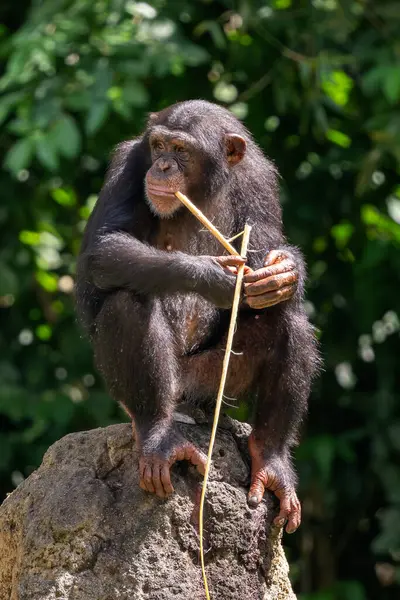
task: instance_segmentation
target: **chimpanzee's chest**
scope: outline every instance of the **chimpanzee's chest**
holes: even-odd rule
[[[183,214],[176,218],[160,220],[155,228],[150,235],[147,241],[155,247],[168,252],[175,251],[180,251],[187,254],[196,255],[204,255],[217,256],[225,254],[225,251],[219,242],[213,236],[192,214],[183,212]],[[224,228],[222,230],[228,229],[229,234],[230,228]]]
[[[221,311],[196,293],[184,293],[164,296],[162,300],[166,316],[174,332],[178,351],[183,354],[193,352],[210,344],[217,340],[222,326],[221,321]],[[218,242],[192,215],[184,213],[180,218],[176,219],[161,220],[156,231],[150,237],[149,242],[156,247],[167,252],[179,251],[193,255],[208,255],[215,256],[225,253]]]

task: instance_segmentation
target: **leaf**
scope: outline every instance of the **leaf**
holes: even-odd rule
[[[50,131],[51,138],[52,142],[61,154],[67,158],[74,158],[79,154],[81,147],[81,134],[74,118],[68,114],[64,114],[61,119],[58,120]]]
[[[4,163],[5,167],[11,171],[16,174],[23,169],[28,167],[31,162],[34,148],[34,144],[32,138],[25,138],[16,142],[11,148],[6,155]]]
[[[338,248],[343,249],[348,243],[351,237],[354,232],[354,226],[350,223],[345,222],[335,225],[331,229],[331,234],[335,241]]]
[[[107,101],[101,100],[94,103],[91,107],[88,114],[86,121],[86,130],[88,134],[92,135],[102,126],[106,119],[108,115],[109,111],[109,105]]]
[[[349,99],[349,95],[353,87],[353,80],[343,71],[336,70],[329,73],[323,73],[321,77],[322,79],[322,88],[326,95],[338,106],[345,106]]]
[[[138,15],[146,19],[153,19],[157,16],[157,12],[155,8],[149,4],[144,2],[138,2],[130,0],[126,3],[125,8],[126,12],[132,15]]]
[[[42,135],[36,138],[36,155],[38,159],[44,167],[51,171],[56,171],[59,166],[59,161],[55,146],[51,142],[49,136]]]
[[[46,341],[50,339],[52,335],[52,331],[51,327],[47,324],[41,324],[36,328],[35,332],[37,337],[43,341]]]
[[[325,133],[329,128],[329,126],[327,114],[325,109],[321,104],[317,104],[315,107],[314,114],[315,120],[318,125],[318,126],[323,133]]]
[[[379,91],[380,86],[383,78],[384,72],[382,67],[375,67],[367,72],[362,78],[362,86],[366,94],[371,94]]]
[[[120,101],[117,101],[113,103],[113,107],[114,111],[127,121],[130,121],[132,118],[132,110],[130,106]]]
[[[396,104],[400,97],[400,67],[396,66],[394,67],[388,67],[385,71],[385,76],[383,80],[383,92],[387,99],[390,104]]]
[[[279,10],[284,10],[288,8],[292,5],[292,0],[274,0],[274,8],[278,9]]]
[[[400,70],[398,66],[389,64],[389,65],[376,67],[367,72],[367,74],[363,77],[362,82],[364,90],[367,94],[375,93],[379,94],[383,93],[387,100],[391,104],[395,104],[400,97]]]
[[[47,292],[55,292],[58,288],[58,280],[56,275],[43,271],[38,271],[36,274],[36,279],[40,286],[44,288]]]
[[[205,62],[209,59],[209,53],[203,48],[199,46],[192,44],[185,44],[182,49],[182,55],[181,57],[186,65],[192,66],[197,66]]]
[[[35,231],[26,230],[22,230],[19,235],[19,240],[24,244],[31,246],[36,246],[40,244],[40,233]]]
[[[379,237],[392,239],[399,243],[400,241],[400,225],[379,211],[378,208],[373,205],[365,204],[361,208],[361,217],[362,221],[366,226],[374,229]]]
[[[326,131],[326,138],[332,142],[344,148],[348,148],[351,144],[351,138],[347,135],[340,131],[334,130],[335,129],[330,129]]]
[[[8,115],[17,103],[19,103],[25,95],[24,90],[19,92],[14,92],[3,96],[0,101],[0,124],[4,122]]]
[[[129,104],[136,107],[141,107],[146,105],[149,101],[149,95],[144,85],[141,82],[137,81],[135,82],[131,82],[124,86],[122,93],[123,99]]]
[[[51,191],[51,196],[56,202],[62,206],[76,206],[76,194],[72,188],[56,188]]]
[[[25,119],[20,118],[16,118],[7,124],[7,131],[12,133],[19,137],[27,137],[31,130],[31,124]]]
[[[0,296],[4,296],[8,294],[16,295],[18,288],[18,280],[16,275],[5,263],[0,263],[0,271],[1,275],[0,280]]]

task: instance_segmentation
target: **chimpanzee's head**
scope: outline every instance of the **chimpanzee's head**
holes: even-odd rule
[[[246,138],[249,142],[248,134],[242,124],[226,109],[204,101],[189,101],[176,104],[158,113],[154,113],[150,116],[143,143],[149,144],[152,164],[146,175],[145,182],[146,195],[151,209],[161,218],[171,217],[181,206],[180,202],[173,193],[179,191],[188,196],[196,205],[200,206],[223,191],[229,180],[233,169],[242,161],[246,151]]]

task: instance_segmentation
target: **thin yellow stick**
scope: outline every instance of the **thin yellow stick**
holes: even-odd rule
[[[207,600],[210,600],[210,596],[205,569],[203,538],[203,518],[205,497],[211,463],[213,449],[215,440],[219,417],[223,399],[224,391],[228,370],[233,340],[238,312],[244,272],[245,265],[241,265],[238,269],[237,279],[236,284],[228,334],[219,389],[216,402],[212,431],[209,446],[199,510],[199,523],[200,555],[202,572],[205,590]],[[244,230],[241,248],[241,256],[246,257],[251,227],[246,224]]]
[[[240,256],[238,252],[229,242],[218,230],[205,216],[185,195],[178,191],[175,195],[197,218],[204,226],[208,228],[211,232],[220,242],[230,254],[236,256]]]
[[[211,600],[210,596],[205,568],[203,536],[204,530],[204,508],[205,498],[217,428],[223,399],[234,335],[235,331],[238,312],[245,265],[239,266],[236,283],[226,346],[223,362],[222,373],[216,403],[213,423],[208,452],[199,510],[199,534],[201,566],[204,585],[207,600]],[[251,228],[247,223],[243,232],[232,238],[228,241],[207,218],[185,195],[180,192],[175,192],[176,196],[220,242],[231,255],[246,257]],[[241,249],[240,255],[236,250],[229,242],[238,237],[243,234]]]

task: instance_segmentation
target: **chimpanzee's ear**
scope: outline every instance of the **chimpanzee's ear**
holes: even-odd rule
[[[234,165],[240,162],[244,156],[246,151],[246,142],[240,135],[234,134],[227,134],[225,137],[226,154],[228,162],[232,165]]]
[[[152,125],[157,118],[158,114],[157,112],[150,112],[148,116],[148,125]]]

